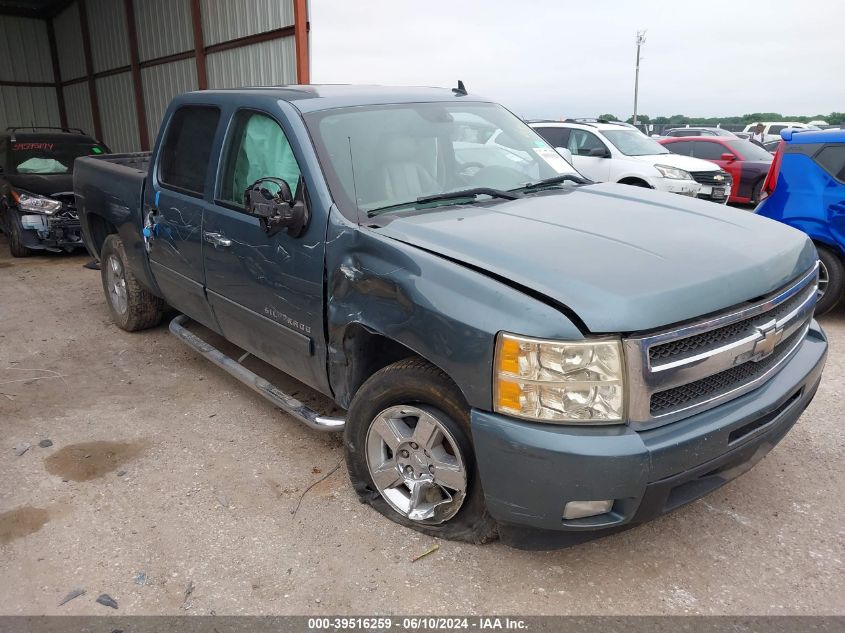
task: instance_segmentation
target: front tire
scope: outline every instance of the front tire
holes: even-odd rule
[[[817,245],[820,263],[819,280],[819,296],[815,311],[815,315],[821,315],[829,311],[837,305],[845,292],[845,266],[836,252],[829,248]]]
[[[9,230],[9,246],[11,255],[16,258],[28,257],[33,255],[33,251],[26,246],[23,237],[23,228],[19,214],[15,209],[9,208],[4,204],[4,210],[8,220]]]
[[[140,285],[129,267],[124,247],[118,235],[112,234],[106,237],[101,254],[101,278],[109,309],[113,320],[121,329],[132,332],[156,326],[161,320],[164,310],[164,301],[151,293]]]
[[[431,536],[474,543],[482,543],[496,536],[496,523],[487,511],[470,435],[469,408],[457,386],[438,368],[419,358],[410,358],[395,363],[376,372],[358,391],[349,408],[344,436],[346,460],[351,482],[361,500],[392,521]]]

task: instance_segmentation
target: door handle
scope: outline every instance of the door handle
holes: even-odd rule
[[[205,241],[215,246],[228,247],[232,245],[232,241],[220,233],[210,232],[204,232],[203,236],[204,236]]]

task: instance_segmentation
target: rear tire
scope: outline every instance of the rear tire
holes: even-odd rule
[[[765,178],[760,178],[755,184],[753,188],[750,202],[755,205],[760,203],[761,198],[762,189],[764,182]]]
[[[11,256],[18,258],[33,256],[33,251],[25,246],[23,238],[23,227],[18,212],[14,209],[9,208],[4,205],[4,210],[8,220],[9,228],[9,245]]]
[[[106,237],[101,254],[101,276],[109,310],[113,320],[121,329],[132,332],[156,326],[161,320],[165,305],[162,299],[154,295],[140,285],[129,267],[124,247],[118,235],[112,234]]]
[[[487,511],[471,440],[469,421],[469,408],[457,386],[438,368],[419,358],[409,358],[385,367],[370,377],[358,391],[349,408],[344,436],[346,460],[351,482],[361,500],[392,521],[434,537],[482,544],[496,536],[496,523]],[[379,441],[383,434],[385,416],[401,430],[391,439],[403,438],[379,459]],[[428,481],[424,492],[402,512],[399,508],[414,498],[413,485],[403,478],[403,472],[410,473],[409,478]],[[393,484],[380,477],[382,493],[372,474],[376,470],[397,480]],[[430,430],[431,442],[421,441],[426,424]],[[428,508],[429,517],[414,509]]]
[[[817,245],[820,263],[820,292],[824,292],[820,296],[815,311],[815,315],[821,315],[829,311],[837,305],[845,293],[845,266],[837,253],[828,247]],[[824,283],[826,277],[827,283]]]

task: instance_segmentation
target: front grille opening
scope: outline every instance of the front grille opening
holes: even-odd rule
[[[781,343],[773,354],[757,362],[747,362],[697,381],[652,394],[650,402],[650,412],[653,417],[675,410],[697,405],[742,386],[758,378],[783,359],[798,341],[804,336],[806,328],[802,327]]]
[[[772,310],[752,319],[734,323],[696,335],[653,346],[649,350],[649,359],[653,366],[655,361],[672,360],[679,360],[710,351],[748,336],[754,332],[755,326],[774,319],[782,319],[806,300],[810,292],[815,292],[815,288],[811,286],[795,295]]]
[[[728,445],[732,444],[742,439],[774,421],[778,417],[800,398],[803,393],[803,387],[797,391],[785,402],[775,410],[731,432],[728,437]]]

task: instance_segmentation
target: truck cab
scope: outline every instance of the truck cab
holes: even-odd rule
[[[152,153],[79,159],[73,182],[87,246],[100,258],[107,306],[116,324],[129,332],[157,325],[167,304],[181,312],[169,326],[179,339],[294,417],[317,430],[342,430],[350,481],[359,498],[387,518],[430,535],[479,543],[497,536],[516,547],[545,548],[568,545],[630,527],[696,499],[750,468],[790,429],[816,392],[826,354],[826,337],[812,318],[818,273],[816,250],[802,233],[762,218],[682,196],[586,180],[522,120],[494,102],[470,94],[460,84],[457,89],[307,86],[193,92],[178,96],[169,107]],[[194,321],[331,398],[345,414],[329,418],[274,386],[190,331]]]

